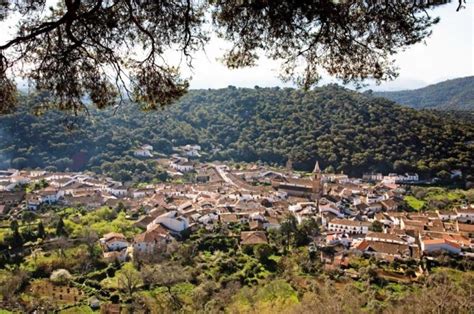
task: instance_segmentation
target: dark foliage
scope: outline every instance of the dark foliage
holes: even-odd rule
[[[111,110],[95,112],[93,118],[76,121],[76,128],[69,129],[56,121],[63,121],[63,116],[56,112],[50,112],[38,118],[23,111],[12,115],[0,117],[0,167],[48,167],[52,170],[82,170],[87,169],[112,175],[118,179],[128,180],[135,176],[147,181],[162,174],[158,169],[154,160],[141,160],[132,156],[133,149],[145,143],[153,145],[157,152],[170,153],[173,146],[197,143],[201,145],[205,154],[202,159],[212,160],[261,161],[283,165],[290,157],[297,169],[311,170],[315,160],[319,160],[323,167],[332,166],[335,171],[344,171],[358,175],[366,171],[416,171],[422,174],[435,174],[444,170],[461,169],[465,173],[473,173],[473,153],[472,144],[474,128],[471,124],[464,124],[427,111],[419,111],[399,106],[381,98],[375,98],[335,86],[328,86],[308,92],[291,89],[272,88],[204,90],[192,91],[177,104],[158,112],[146,113],[135,110],[131,103],[115,113]]]

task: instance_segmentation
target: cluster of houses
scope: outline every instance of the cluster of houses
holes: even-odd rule
[[[317,163],[311,177],[302,177],[289,169],[272,170],[262,166],[251,165],[244,169],[231,169],[226,165],[218,163],[200,164],[191,162],[185,157],[175,156],[165,161],[165,166],[183,173],[191,171],[195,173],[193,182],[179,184],[169,183],[158,183],[139,188],[132,188],[106,177],[85,173],[51,173],[43,171],[26,171],[10,170],[0,172],[0,210],[5,211],[16,206],[36,210],[45,204],[60,204],[68,206],[81,206],[92,210],[101,206],[115,207],[120,203],[126,207],[136,227],[142,228],[142,232],[130,238],[118,233],[105,234],[100,240],[105,260],[122,260],[139,255],[155,254],[164,250],[172,243],[180,239],[185,232],[192,232],[199,228],[229,230],[228,237],[239,237],[241,245],[268,244],[267,231],[278,228],[289,215],[294,215],[299,223],[312,218],[321,226],[322,234],[313,240],[320,247],[334,246],[342,249],[338,253],[367,254],[386,259],[403,258],[418,258],[424,254],[440,251],[459,254],[474,247],[474,208],[470,206],[460,207],[448,212],[441,211],[416,214],[403,212],[403,198],[405,191],[399,183],[402,176],[408,181],[417,181],[416,175],[406,174],[388,182],[383,176],[351,178],[344,174],[323,174]],[[14,188],[17,184],[42,183],[40,188],[26,193]],[[246,226],[240,234],[234,234],[231,230],[237,224]],[[196,147],[189,147],[190,151],[200,150]]]
[[[381,182],[389,184],[400,183],[415,183],[419,181],[419,177],[418,174],[414,173],[407,173],[403,174],[389,173],[389,174],[385,176],[380,173],[369,173],[363,175],[363,179],[368,181],[377,182]]]
[[[441,212],[416,213],[418,214],[402,212],[380,212],[367,222],[357,222],[353,220],[341,219],[335,219],[329,222],[323,246],[340,247],[339,256],[354,253],[366,254],[387,260],[402,259],[418,259],[423,255],[429,255],[435,252],[444,252],[452,254],[460,254],[464,251],[469,252],[474,246],[474,225],[469,223],[474,222],[474,207],[467,207],[455,209],[456,214],[451,216],[450,220],[444,219]],[[371,227],[376,221],[382,230],[373,231]],[[458,218],[469,216],[466,221]]]

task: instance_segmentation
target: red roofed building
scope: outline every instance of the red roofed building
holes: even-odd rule
[[[133,244],[133,248],[134,252],[145,253],[151,254],[159,250],[166,248],[168,242],[171,238],[169,231],[160,225],[156,225],[152,228],[134,237]]]
[[[242,232],[241,233],[241,244],[244,245],[267,244],[268,242],[265,232],[261,231],[244,231]]]
[[[425,253],[429,253],[437,251],[446,251],[450,253],[459,254],[461,251],[461,246],[458,244],[453,242],[446,239],[420,239],[420,244],[421,250]]]

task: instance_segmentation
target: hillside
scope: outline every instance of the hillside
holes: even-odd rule
[[[156,150],[167,154],[172,152],[172,147],[192,143],[199,143],[207,153],[201,158],[209,160],[260,161],[283,165],[290,157],[297,169],[310,170],[316,160],[333,171],[343,171],[356,175],[366,171],[417,171],[422,174],[444,174],[451,169],[462,169],[468,173],[474,173],[473,149],[467,144],[474,139],[474,125],[464,124],[428,112],[402,107],[382,98],[375,98],[336,86],[326,86],[306,93],[300,90],[272,88],[238,89],[233,87],[217,90],[195,90],[186,95],[179,103],[158,112],[141,112],[133,103],[119,108],[115,115],[110,111],[91,112],[91,117],[78,119],[76,129],[65,128],[64,118],[58,113],[50,112],[40,117],[20,112],[13,115],[0,117],[0,167],[48,167],[53,170],[80,170],[89,169],[110,174],[119,179],[128,179],[138,174],[144,179],[161,174],[152,161],[142,162],[132,156],[132,150],[141,144],[148,143],[154,146]]]
[[[416,109],[458,110],[474,110],[474,76],[470,76],[446,81],[415,90],[407,90],[391,92],[374,92],[374,95],[384,97],[400,104],[409,106]]]

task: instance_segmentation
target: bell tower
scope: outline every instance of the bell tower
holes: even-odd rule
[[[322,196],[323,191],[322,180],[322,173],[319,164],[319,162],[317,161],[314,168],[313,173],[312,189],[313,199],[317,202],[318,210],[319,208],[319,201]]]

